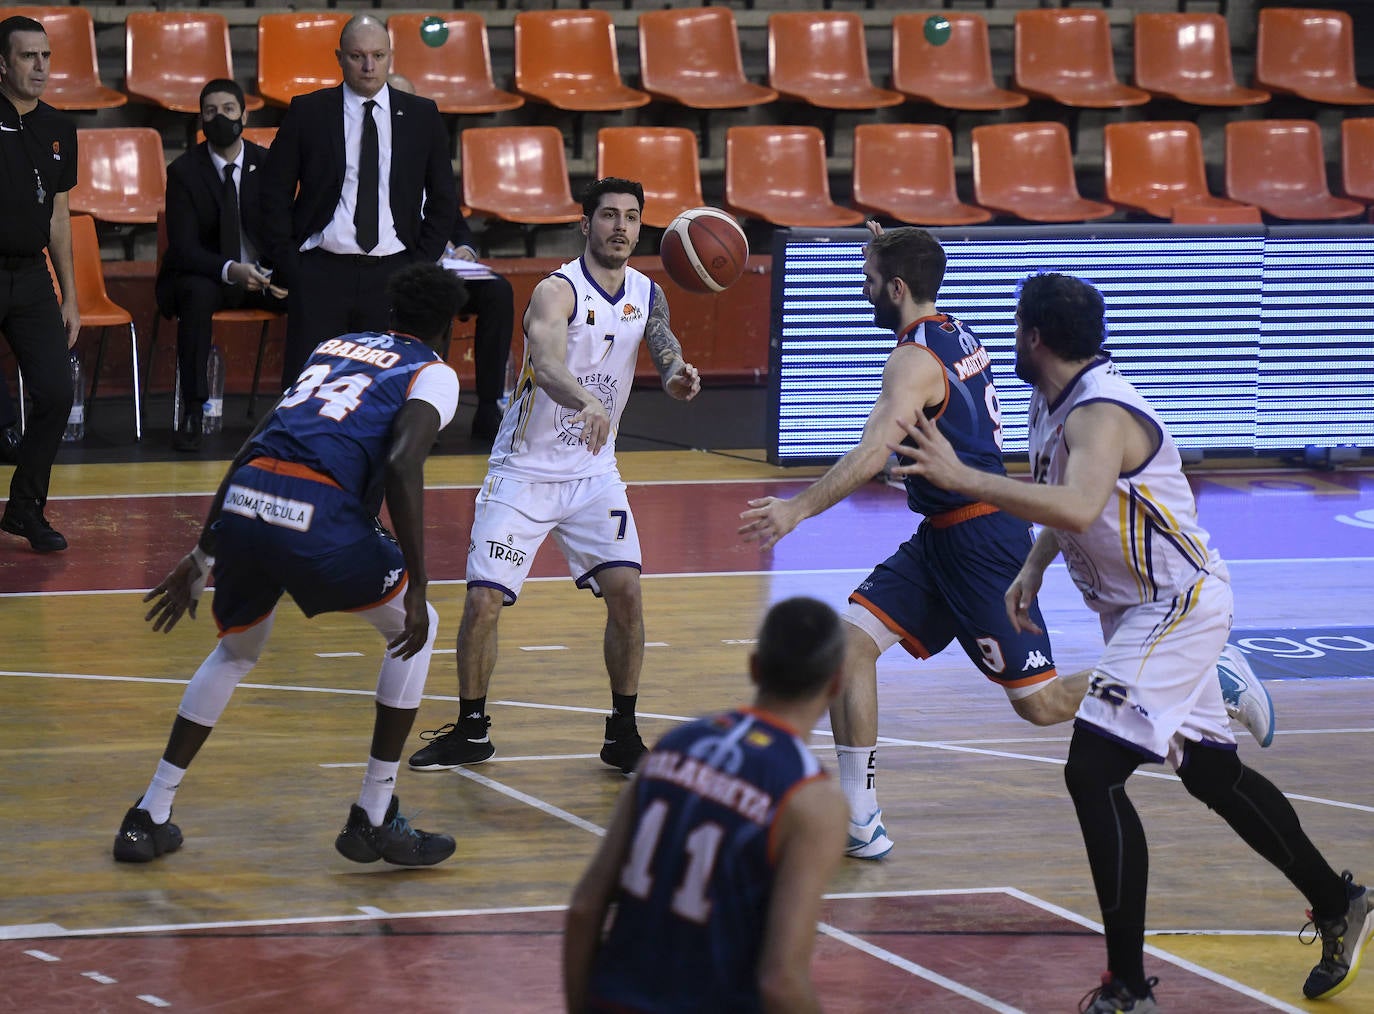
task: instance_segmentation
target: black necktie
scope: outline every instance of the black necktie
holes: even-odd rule
[[[223,174],[223,192],[221,204],[220,231],[220,240],[221,252],[227,260],[238,262],[242,259],[240,214],[239,205],[234,179],[235,164],[230,163],[225,166]]]
[[[373,100],[366,100],[364,104],[364,111],[358,173],[358,189],[355,213],[355,222],[357,243],[362,251],[369,253],[378,242],[379,152],[378,129],[372,113],[377,103]]]

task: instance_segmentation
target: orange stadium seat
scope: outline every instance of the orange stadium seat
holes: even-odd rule
[[[776,101],[778,93],[771,88],[748,81],[744,74],[737,26],[733,12],[726,6],[645,11],[638,18],[639,55],[642,87],[656,98],[696,109],[739,108]]]
[[[658,127],[606,127],[598,132],[596,177],[616,176],[642,181],[645,201],[642,217],[643,223],[655,228],[665,228],[681,212],[705,205],[701,187],[696,135],[684,128]]]
[[[1316,102],[1335,105],[1357,105],[1374,104],[1374,90],[1357,84],[1354,65],[1354,40],[1351,16],[1343,11],[1312,9],[1270,7],[1259,10],[1255,62],[1256,84],[1277,94],[1292,94]]]
[[[261,15],[258,21],[258,92],[270,104],[286,107],[295,96],[342,83],[342,74],[336,56],[341,32],[351,14],[333,11],[294,12]]]
[[[582,206],[573,200],[561,131],[551,126],[469,128],[461,132],[462,202],[476,215],[519,224],[524,232],[528,256],[534,255],[536,227],[581,221]]]
[[[1196,105],[1234,107],[1264,103],[1270,100],[1269,92],[1239,86],[1234,78],[1228,29],[1226,19],[1215,13],[1141,13],[1134,18],[1134,83],[1157,97],[1170,98]]]
[[[797,227],[838,227],[862,224],[863,213],[836,204],[831,200],[826,161],[824,138],[819,128],[811,126],[733,126],[726,131],[725,200],[727,207],[737,215],[761,219],[775,225]]]
[[[1057,121],[982,125],[972,128],[973,172],[976,203],[990,209],[1034,222],[1077,222],[1105,218],[1117,210],[1110,204],[1081,198],[1076,182],[1073,159],[1067,128]]]
[[[212,325],[223,324],[243,324],[260,325],[254,373],[247,413],[250,418],[256,418],[256,405],[259,392],[261,372],[272,322],[286,315],[280,311],[243,307],[216,311],[212,316]],[[144,390],[150,390],[155,354],[157,350],[162,314],[155,308],[149,346],[146,354]],[[159,272],[168,246],[168,238],[164,212],[157,219],[157,264]]]
[[[1116,204],[1160,218],[1197,223],[1262,222],[1258,209],[1209,194],[1200,130],[1195,123],[1183,121],[1140,121],[1108,124],[1104,126],[1104,166],[1106,197]]]
[[[1016,87],[1034,97],[1047,98],[1066,106],[1086,108],[1110,108],[1140,105],[1151,100],[1148,92],[1120,83],[1116,74],[1108,19],[1105,10],[1048,8],[1017,10],[1014,21],[1014,77]]]
[[[1374,205],[1374,118],[1347,118],[1342,124],[1342,185],[1345,195]]]
[[[937,226],[951,226],[983,223],[991,219],[991,212],[961,202],[956,189],[952,138],[948,128],[937,124],[866,124],[855,127],[853,155],[853,201],[862,210],[910,224]]]
[[[837,12],[788,12],[770,14],[768,18],[768,51],[769,85],[782,96],[821,108],[839,110],[866,110],[899,105],[905,100],[900,93],[875,86],[870,75],[863,22],[857,13]]]
[[[142,406],[137,335],[132,315],[123,307],[113,302],[107,291],[94,219],[86,215],[71,215],[73,265],[79,310],[83,327],[96,327],[100,329],[95,363],[91,371],[91,382],[87,415],[97,393],[103,361],[108,327],[125,326],[129,328],[135,435],[141,441]]]
[[[909,13],[895,15],[892,20],[892,86],[909,98],[956,110],[980,111],[1017,108],[1028,104],[1027,96],[1000,87],[994,82],[987,22],[981,14],[949,12],[943,15],[950,24],[950,35],[942,45],[933,45],[925,36],[925,23],[930,15]]]
[[[652,100],[649,94],[626,86],[620,76],[614,25],[609,13],[603,10],[521,10],[515,16],[514,53],[516,90],[527,97],[558,108],[576,111],[615,111],[639,107]]]
[[[1289,220],[1334,220],[1363,215],[1363,204],[1330,195],[1320,129],[1316,121],[1304,120],[1231,121],[1225,127],[1225,174],[1227,195],[1232,199],[1255,205],[1274,217]]]
[[[49,39],[53,56],[50,64],[48,81],[42,99],[50,105],[61,110],[88,110],[120,107],[128,103],[127,95],[104,86],[99,79],[97,53],[92,16],[87,9],[77,6],[25,6],[0,8],[0,20],[13,16],[25,16],[41,22]]]
[[[521,96],[498,88],[494,81],[487,28],[481,13],[446,13],[442,17],[447,36],[440,46],[427,45],[422,36],[421,26],[432,13],[396,13],[387,17],[387,27],[393,49],[392,69],[410,79],[418,94],[435,100],[441,112],[449,114],[489,114],[520,108],[525,101]]]
[[[130,96],[178,112],[198,112],[200,90],[207,81],[218,78],[234,79],[228,24],[223,15],[211,12],[167,11],[134,11],[125,16],[125,87]],[[250,110],[261,109],[265,103],[257,96],[245,96],[245,107]]]
[[[157,130],[145,126],[78,129],[78,183],[69,193],[69,209],[74,214],[88,214],[104,222],[119,224],[153,224],[166,202],[166,158],[161,137]]]
[[[264,147],[270,147],[273,142],[278,131],[277,127],[249,127],[244,128],[242,134],[243,138]],[[203,130],[197,129],[196,136],[196,144],[205,141]]]

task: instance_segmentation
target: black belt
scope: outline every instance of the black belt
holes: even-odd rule
[[[353,254],[346,254],[336,253],[316,247],[312,252],[322,254],[336,260],[365,266],[378,264],[400,258],[409,257],[408,253],[404,251],[389,255]]]
[[[31,254],[29,255],[0,255],[0,270],[12,271],[32,267],[43,262],[43,254]]]

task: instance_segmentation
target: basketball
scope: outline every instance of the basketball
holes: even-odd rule
[[[732,216],[716,208],[702,207],[683,212],[669,224],[660,242],[660,257],[667,273],[677,285],[688,291],[703,293],[721,292],[739,279],[745,268],[748,255],[748,243],[744,231]]]

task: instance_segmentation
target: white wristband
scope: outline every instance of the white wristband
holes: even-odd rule
[[[208,574],[214,566],[214,557],[210,556],[203,551],[197,544],[189,554],[200,569],[203,574]]]

